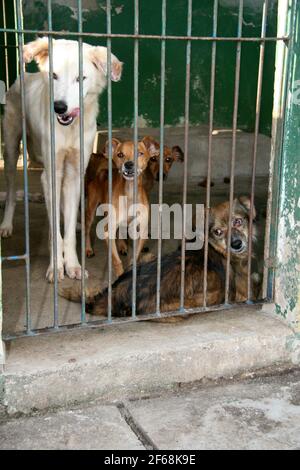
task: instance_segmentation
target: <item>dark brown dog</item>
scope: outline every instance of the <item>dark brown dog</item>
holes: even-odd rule
[[[143,141],[149,148],[153,149],[150,151],[151,157],[147,167],[143,175],[143,185],[148,194],[154,186],[154,183],[159,181],[160,161],[160,144],[154,138],[150,136],[143,137]],[[180,162],[184,162],[184,154],[180,147],[176,145],[171,148],[167,146],[164,146],[163,167],[163,180],[166,180],[173,164],[175,161]]]
[[[218,305],[225,301],[225,287],[229,209],[229,202],[225,202],[211,208],[209,228],[207,288],[207,306]],[[249,197],[242,197],[233,201],[231,244],[229,296],[231,301],[239,302],[247,300],[247,270],[250,202]],[[178,251],[162,257],[161,272],[161,312],[177,310],[180,306],[181,256]],[[185,308],[191,308],[198,307],[203,305],[204,248],[198,250],[186,252],[185,275]],[[156,305],[156,286],[157,262],[154,260],[137,266],[137,287],[136,310],[137,314],[155,313]],[[128,270],[113,284],[112,297],[112,316],[118,316],[131,315],[132,297],[132,271]],[[97,315],[105,315],[107,310],[107,293],[106,289],[95,295],[95,288],[93,293],[86,293],[89,300],[88,312]],[[64,289],[59,293],[70,300],[80,300],[80,293],[73,289]],[[254,223],[253,230],[253,240],[255,242],[256,228]],[[256,214],[254,209],[253,214],[254,219]],[[252,281],[252,287],[256,287]],[[254,299],[256,294],[252,293]]]

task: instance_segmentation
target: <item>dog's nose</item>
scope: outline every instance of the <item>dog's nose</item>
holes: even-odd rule
[[[66,103],[63,101],[55,101],[54,104],[54,109],[57,114],[61,115],[65,114],[68,108]]]
[[[232,239],[231,242],[231,248],[237,251],[241,249],[243,244],[241,240],[239,239]]]
[[[129,172],[133,172],[134,170],[134,162],[130,160],[131,161],[126,161],[124,164],[124,166],[125,170]]]
[[[159,173],[157,173],[156,177],[156,181],[159,181]],[[167,176],[164,172],[163,176],[163,180],[166,180]]]

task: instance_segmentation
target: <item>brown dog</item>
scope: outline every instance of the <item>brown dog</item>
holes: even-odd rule
[[[120,225],[128,223],[130,218],[128,210],[133,203],[133,198],[134,176],[135,172],[134,163],[134,143],[130,141],[123,143],[114,138],[112,141],[113,160],[114,166],[112,174],[112,205],[115,209],[116,219],[113,229],[114,233],[112,238],[112,259],[114,270],[118,277],[125,271],[117,249],[115,236]],[[91,244],[90,231],[95,215],[96,210],[99,204],[108,204],[108,172],[105,168],[105,162],[104,158],[108,156],[108,143],[107,141],[105,154],[99,157],[93,156],[91,164],[91,170],[87,172],[86,183],[87,202],[86,213],[86,253],[87,257],[93,256],[93,250]],[[147,167],[150,156],[149,149],[151,149],[152,143],[147,145],[143,142],[138,142],[137,179],[137,203],[141,204],[144,208],[143,212],[140,216],[140,236],[137,248],[137,258],[138,258],[148,233],[149,204],[147,194],[143,187],[142,174]],[[127,207],[120,199],[122,196],[127,198]],[[106,228],[105,233],[105,237],[108,242],[108,231]],[[94,171],[95,177],[91,178],[92,171]]]
[[[229,202],[224,202],[211,209],[209,225],[207,287],[207,306],[218,305],[224,302],[227,252],[227,238],[229,214]],[[239,302],[247,300],[247,271],[250,201],[248,197],[241,197],[234,200],[231,224],[231,246],[229,296],[231,301]],[[177,310],[180,304],[181,267],[181,256],[179,252],[175,252],[162,257],[161,272],[161,312]],[[185,308],[201,307],[203,303],[204,249],[186,252],[185,291]],[[139,264],[137,271],[137,293],[136,304],[137,314],[155,313],[156,305],[156,286],[157,264],[155,259],[154,261]],[[125,316],[131,314],[132,298],[132,271],[128,270],[113,284],[112,297],[112,316]],[[89,313],[99,315],[105,315],[107,308],[107,290],[103,289],[99,294],[87,294],[90,304],[88,308]],[[80,300],[80,294],[73,289],[65,289],[59,293],[64,297],[76,301]],[[254,223],[253,228],[253,241],[255,241],[256,233],[256,228]],[[252,281],[253,292],[256,287]],[[255,291],[252,298],[256,297]],[[256,214],[254,209],[253,218]]]
[[[160,145],[154,138],[150,136],[143,137],[143,142],[152,150],[150,151],[151,155],[148,165],[143,175],[143,183],[145,189],[149,194],[154,185],[154,183],[159,181],[160,159]],[[172,166],[175,161],[183,162],[184,158],[184,154],[180,147],[176,145],[171,148],[167,146],[164,146],[163,167],[163,180],[167,180],[166,179]]]

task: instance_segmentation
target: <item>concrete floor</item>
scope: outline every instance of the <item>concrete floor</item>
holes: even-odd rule
[[[44,203],[35,197],[35,202],[30,202],[30,240],[31,262],[31,324],[33,329],[48,327],[53,325],[53,286],[46,283],[45,276],[49,261],[48,248],[48,221]],[[4,335],[22,331],[25,326],[25,270],[23,261],[3,262],[3,283]],[[206,173],[207,138],[206,129],[191,129],[190,144],[190,156],[188,188],[188,202],[196,203],[204,203],[206,190],[198,185]],[[211,189],[212,204],[228,199],[229,195],[229,185],[223,182],[223,177],[228,175],[228,162],[230,157],[231,135],[224,131],[214,137],[213,179],[215,184]],[[259,212],[259,220],[260,232],[258,250],[260,260],[263,246],[264,213],[266,205],[268,179],[266,175],[270,138],[259,136],[259,154],[255,202]],[[250,169],[253,134],[238,133],[235,189],[235,195],[248,194],[250,190]],[[12,238],[2,240],[2,256],[21,255],[25,251],[24,234],[24,206],[21,199],[17,204],[14,225],[14,232]],[[164,202],[171,204],[175,202],[182,203],[182,181],[183,173],[182,164],[176,162],[171,170],[168,180],[164,184]],[[95,257],[86,261],[86,266],[91,276],[98,278],[106,278],[106,248],[103,242],[97,239],[95,243]],[[80,322],[80,306],[69,302],[59,297],[59,321],[61,325],[71,324]],[[29,170],[29,192],[34,195],[42,193],[39,170]],[[182,129],[166,130],[166,142],[170,145],[178,144],[184,146]],[[2,169],[0,175],[0,218],[2,219],[5,184]],[[163,252],[172,251],[178,246],[178,240],[163,241]],[[133,130],[123,130],[116,133],[121,139],[130,138]],[[23,172],[19,169],[17,186],[20,191],[23,187]],[[152,202],[157,202],[157,184],[152,191]],[[152,252],[156,253],[156,241],[147,243]],[[156,135],[157,131],[147,129],[143,133]],[[78,234],[78,251],[80,246],[80,234]],[[102,135],[100,141],[104,141],[106,137]],[[124,264],[128,263],[128,258],[124,258]]]
[[[177,393],[171,392],[141,400],[108,405],[102,405],[96,402],[83,406],[63,409],[56,412],[16,419],[4,419],[0,425],[0,449],[71,449],[136,450],[140,449],[181,450],[223,449],[246,450],[291,450],[300,448],[300,371],[296,371],[277,376],[263,377],[225,384],[206,386],[195,385],[181,388]]]

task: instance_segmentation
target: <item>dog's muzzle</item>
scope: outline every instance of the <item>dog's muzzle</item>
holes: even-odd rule
[[[238,238],[231,238],[231,251],[234,253],[238,253],[236,254],[242,253],[245,249],[245,245],[243,241]]]
[[[80,113],[80,109],[78,108],[74,108],[70,113],[58,114],[57,115],[57,119],[60,124],[64,126],[67,126],[73,123],[77,116],[78,117]]]
[[[130,161],[125,162],[122,166],[121,172],[123,176],[126,180],[132,181],[134,178],[135,173],[135,169],[134,162],[130,160]],[[140,174],[140,170],[138,168],[137,173],[138,176]]]
[[[165,173],[163,173],[163,180],[164,182],[167,178],[167,174]],[[156,178],[155,178],[158,183],[160,178],[159,176],[159,173],[157,173]]]

